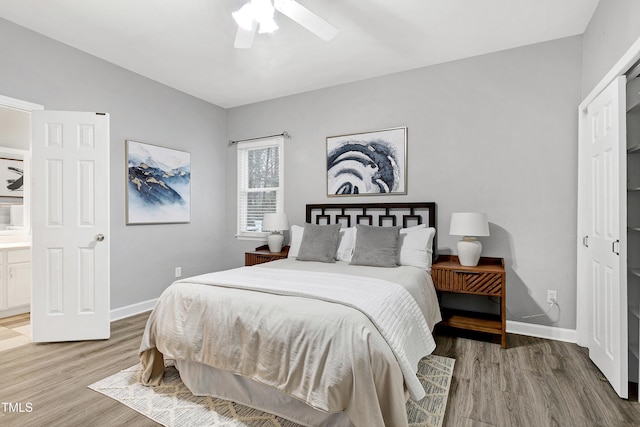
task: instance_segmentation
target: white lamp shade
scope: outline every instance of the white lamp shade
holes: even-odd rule
[[[458,213],[452,213],[449,235],[466,236],[490,236],[487,215],[483,213],[467,212],[460,212]]]
[[[289,227],[287,215],[284,213],[266,213],[263,218],[262,229],[264,231],[278,231],[287,230]]]

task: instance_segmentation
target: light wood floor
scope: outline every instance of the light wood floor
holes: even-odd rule
[[[619,399],[588,358],[586,351],[572,344],[515,335],[508,335],[508,349],[504,350],[498,345],[490,342],[438,335],[436,354],[456,358],[456,363],[444,427],[472,426],[640,426],[640,403]],[[51,344],[28,344],[0,352],[0,402],[22,403],[23,409],[28,401],[33,408],[31,412],[10,413],[0,404],[0,426],[156,426],[154,422],[119,403],[87,388],[89,384],[138,363],[137,351],[148,313],[112,323],[111,339],[104,341]],[[0,327],[10,327],[7,320],[0,320]],[[13,325],[25,321],[13,319]]]
[[[31,343],[30,334],[30,314],[28,313],[5,318],[0,318],[0,352],[13,348],[14,348]]]

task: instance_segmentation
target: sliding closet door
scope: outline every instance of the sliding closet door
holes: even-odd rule
[[[587,135],[581,140],[581,170],[585,173],[581,182],[581,203],[583,226],[582,245],[578,253],[579,265],[584,269],[579,276],[578,292],[587,292],[586,298],[588,307],[586,311],[589,322],[587,345],[591,358],[607,378],[618,394],[624,398],[628,398],[627,307],[626,264],[626,148],[625,103],[626,79],[620,76],[587,107],[586,122]]]

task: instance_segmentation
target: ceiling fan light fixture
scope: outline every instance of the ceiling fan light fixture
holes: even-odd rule
[[[251,47],[256,32],[263,34],[272,32],[278,29],[274,16],[276,10],[297,23],[323,40],[330,41],[339,33],[338,29],[296,1],[291,0],[259,0],[250,0],[237,11],[231,14],[238,25],[234,46],[235,48],[246,49]]]
[[[238,11],[232,13],[233,18],[240,27],[248,31],[252,31],[257,22],[259,25],[259,33],[271,33],[279,28],[274,19],[275,10],[270,0],[251,0],[240,8]]]
[[[271,18],[268,18],[259,20],[259,33],[262,34],[266,33],[270,33],[278,29],[280,29],[279,28],[272,16]]]
[[[252,1],[242,6],[239,10],[232,13],[232,16],[238,25],[242,28],[248,31],[252,31],[254,24],[254,14],[253,10]]]

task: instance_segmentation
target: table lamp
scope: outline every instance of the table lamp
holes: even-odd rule
[[[283,246],[284,236],[281,231],[289,229],[288,220],[286,213],[265,213],[263,219],[262,230],[267,231],[274,231],[267,238],[268,247],[270,252],[280,252]]]
[[[457,251],[460,264],[464,266],[477,266],[481,255],[482,247],[480,242],[476,240],[476,236],[489,236],[489,229],[487,217],[485,213],[463,212],[452,213],[449,234],[451,235],[464,236],[457,244]]]

